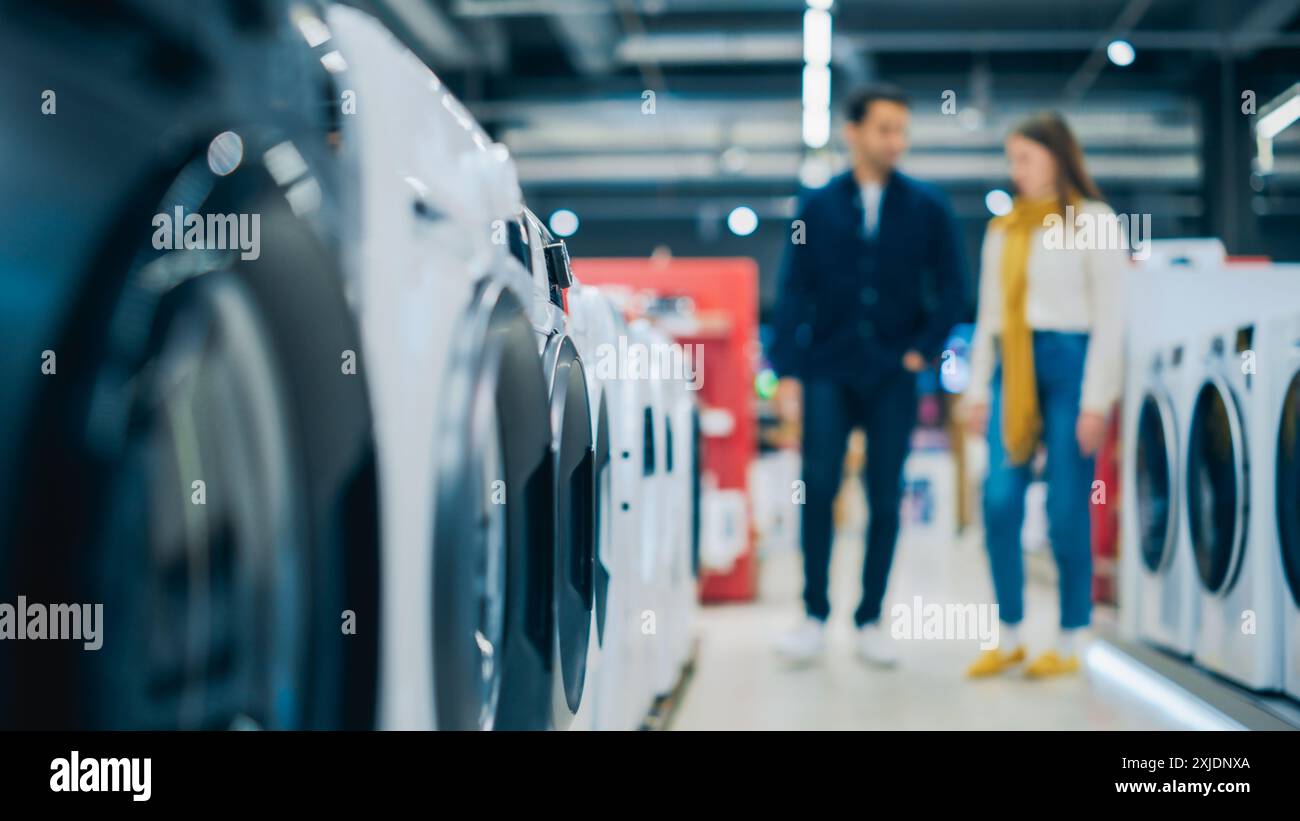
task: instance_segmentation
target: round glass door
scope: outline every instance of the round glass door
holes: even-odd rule
[[[1137,514],[1142,561],[1150,572],[1158,572],[1172,554],[1176,529],[1175,522],[1176,497],[1174,487],[1176,444],[1173,423],[1167,404],[1149,392],[1143,399],[1137,420],[1135,477]]]
[[[1217,379],[1211,379],[1202,386],[1195,401],[1190,430],[1187,469],[1187,496],[1189,531],[1199,576],[1206,589],[1214,594],[1223,591],[1230,586],[1240,561],[1245,535],[1246,481],[1245,448],[1238,409],[1229,389]]]
[[[1292,376],[1284,396],[1277,444],[1276,467],[1276,510],[1279,540],[1285,574],[1295,606],[1300,607],[1300,440],[1300,371]]]

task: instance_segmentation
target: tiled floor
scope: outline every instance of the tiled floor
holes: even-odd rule
[[[700,615],[698,662],[671,729],[1165,729],[1216,726],[1196,705],[1178,707],[1161,681],[1150,681],[1126,666],[1125,658],[1100,641],[1090,644],[1081,675],[1048,682],[1030,682],[1017,675],[974,682],[963,679],[963,669],[978,651],[976,640],[899,641],[901,666],[887,672],[866,667],[852,656],[851,612],[856,601],[862,551],[859,538],[845,538],[836,545],[833,571],[831,647],[825,659],[811,668],[793,669],[783,664],[772,651],[773,638],[799,618],[801,577],[798,554],[787,552],[766,559],[763,566],[760,600],[757,604],[708,607]],[[886,606],[920,595],[928,602],[988,602],[992,596],[980,541],[972,538],[958,544],[922,544],[904,539],[898,550]],[[1057,614],[1053,584],[1030,579],[1025,630],[1032,652],[1050,642]]]

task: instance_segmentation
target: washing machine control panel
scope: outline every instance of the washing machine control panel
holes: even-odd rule
[[[566,245],[563,240],[557,240],[544,246],[544,251],[549,284],[551,301],[561,308],[565,308],[564,291],[573,284],[573,279],[570,260]]]

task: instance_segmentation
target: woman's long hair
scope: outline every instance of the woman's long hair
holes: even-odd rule
[[[1056,186],[1061,213],[1065,214],[1065,206],[1075,196],[1101,201],[1102,195],[1087,170],[1080,145],[1063,117],[1055,111],[1043,111],[1023,120],[1011,132],[1044,146],[1055,159],[1057,170]]]

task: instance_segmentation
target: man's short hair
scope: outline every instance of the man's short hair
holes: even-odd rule
[[[872,103],[881,100],[892,102],[909,108],[909,101],[904,91],[897,86],[885,83],[874,83],[856,89],[850,94],[845,103],[845,114],[848,120],[855,123],[861,123],[868,114]]]

